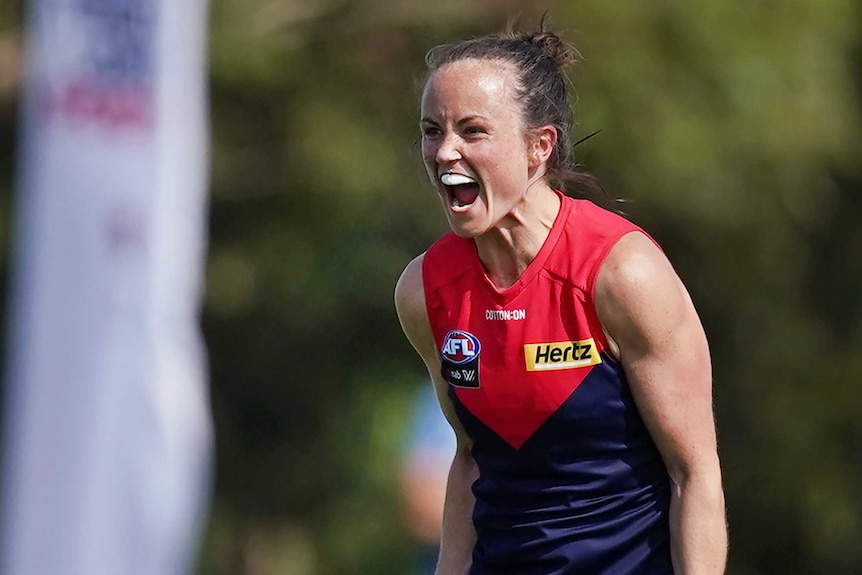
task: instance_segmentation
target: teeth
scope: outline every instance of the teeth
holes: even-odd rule
[[[441,176],[441,181],[444,185],[451,186],[476,183],[475,180],[467,176],[461,174],[451,173],[446,173]]]

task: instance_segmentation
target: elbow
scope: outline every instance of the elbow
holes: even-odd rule
[[[672,492],[678,496],[688,492],[696,492],[723,507],[724,503],[724,494],[720,467],[716,457],[716,461],[702,462],[695,464],[681,463],[667,466]]]

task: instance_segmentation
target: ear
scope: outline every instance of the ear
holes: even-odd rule
[[[558,137],[556,128],[552,125],[546,125],[531,130],[531,137],[528,144],[529,158],[528,166],[532,167],[537,167],[548,161],[556,146]]]

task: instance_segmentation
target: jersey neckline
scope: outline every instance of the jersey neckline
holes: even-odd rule
[[[505,288],[499,288],[489,277],[479,257],[475,240],[471,241],[472,246],[471,253],[472,263],[480,277],[485,288],[498,300],[504,304],[510,302],[520,294],[538,274],[544,266],[560,237],[575,203],[570,198],[558,190],[553,190],[560,198],[560,208],[555,218],[550,231],[537,254],[527,267],[513,284]]]

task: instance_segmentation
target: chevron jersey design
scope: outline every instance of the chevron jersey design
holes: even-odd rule
[[[485,274],[473,241],[448,233],[426,252],[423,265],[425,296],[432,330],[441,354],[443,377],[450,383],[449,394],[462,425],[473,440],[473,453],[480,475],[472,487],[476,500],[473,517],[478,539],[473,552],[472,575],[664,575],[671,572],[668,524],[669,482],[665,466],[638,413],[620,365],[607,352],[607,342],[594,309],[593,292],[598,269],[613,245],[626,233],[642,231],[632,223],[585,200],[576,200],[560,194],[563,204],[549,235],[536,257],[514,285],[498,290]]]

